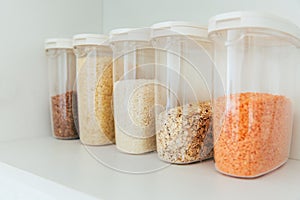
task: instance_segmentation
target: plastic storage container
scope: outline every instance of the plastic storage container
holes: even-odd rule
[[[73,139],[78,138],[77,128],[75,124],[75,120],[77,117],[76,89],[74,84],[75,82],[76,75],[75,56],[72,49],[72,39],[49,39],[45,41],[45,48],[46,52],[49,71],[49,82],[50,102],[50,106],[51,120],[53,136],[60,139]]]
[[[80,140],[83,144],[90,145],[102,145],[114,143],[114,126],[112,106],[113,79],[112,72],[112,52],[108,42],[108,36],[104,35],[90,34],[81,34],[73,36],[73,41],[74,51],[76,55],[77,77],[78,112],[80,133]]]
[[[202,27],[190,22],[184,22],[177,21],[173,22],[164,22],[152,25],[152,43],[156,53],[156,79],[157,83],[155,87],[156,123],[157,153],[160,159],[167,162],[181,164],[187,164],[212,158],[213,154],[213,144],[211,119],[212,115],[211,101],[212,75],[213,64],[211,60],[212,44],[207,37],[207,28]]]
[[[285,163],[288,159],[292,132],[293,112],[293,100],[295,93],[295,74],[296,64],[300,43],[300,32],[298,27],[283,19],[274,16],[250,12],[234,12],[219,15],[211,19],[209,23],[209,36],[214,42],[216,70],[214,72],[214,115],[213,119],[214,129],[214,150],[215,166],[218,171],[225,174],[238,177],[256,177],[272,171]]]
[[[154,53],[150,43],[150,29],[146,28],[142,28],[140,29],[117,29],[110,32],[110,41],[113,51],[113,68],[114,90],[113,98],[114,106],[115,131],[116,137],[116,145],[118,149],[124,152],[134,154],[140,154],[156,150],[155,139],[155,124],[153,108],[154,108]]]

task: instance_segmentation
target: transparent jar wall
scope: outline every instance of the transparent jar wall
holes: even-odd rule
[[[213,119],[215,144],[214,148],[216,169],[221,172],[227,174],[240,177],[254,177],[259,176],[273,170],[285,163],[288,158],[292,131],[293,111],[292,106],[295,93],[295,77],[296,57],[297,48],[294,41],[287,36],[278,33],[260,29],[240,29],[238,30],[229,30],[215,33],[210,36],[215,44],[215,59],[216,67],[214,71],[214,90],[213,94],[214,98],[214,115]]]
[[[296,81],[295,85],[296,89],[295,95],[294,112],[293,133],[290,156],[290,158],[295,159],[300,159],[300,79],[296,77]],[[298,62],[297,66],[300,66],[300,46],[298,49],[297,64]],[[296,67],[296,70],[295,75],[299,75],[300,73],[300,67]]]
[[[77,73],[77,87],[78,107],[80,134],[80,139],[83,144],[92,145],[102,145],[114,143],[114,126],[112,106],[113,79],[112,68],[112,52],[109,47],[92,45],[75,46]]]
[[[121,41],[119,42],[114,42],[112,46],[113,49],[114,67],[116,69],[114,72],[114,83],[120,80],[141,79],[154,79],[155,76],[153,62],[154,64],[154,50],[149,42],[133,41]]]
[[[76,100],[76,91],[74,91],[74,86],[76,74],[75,57],[71,49],[47,49],[46,52],[48,64],[49,74],[49,83],[50,105],[51,120],[53,136],[60,139],[73,139],[78,138],[78,133],[75,124],[76,115],[77,111]]]
[[[156,79],[157,83],[155,88],[156,118],[156,126],[157,148],[158,154],[161,159],[168,162],[182,164],[194,162],[211,158],[213,145],[211,127],[211,105],[210,101],[211,97],[212,81],[212,69],[213,64],[211,60],[210,54],[212,50],[212,45],[209,41],[181,36],[172,36],[168,37],[153,38],[152,43],[156,50]]]
[[[138,154],[153,151],[156,149],[155,140],[155,124],[153,108],[154,110],[154,51],[149,42],[120,41],[122,42],[115,42],[112,44],[113,48],[114,65],[113,69],[114,81],[114,112],[115,124],[116,144],[118,149],[127,153]]]
[[[156,79],[160,82],[168,85],[170,90],[178,96],[173,98],[169,97],[169,103],[168,101],[169,108],[171,108],[188,103],[200,101],[206,101],[211,99],[212,83],[211,79],[212,77],[212,68],[213,64],[211,59],[212,47],[211,42],[193,38],[189,38],[184,36],[173,36],[171,37],[162,37],[153,39],[153,45],[156,49]]]

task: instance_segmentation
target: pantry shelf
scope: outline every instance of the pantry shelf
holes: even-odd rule
[[[159,170],[151,173],[135,174],[120,172],[105,166],[91,155],[83,145],[77,140],[57,140],[50,137],[37,137],[10,141],[0,143],[0,165],[1,173],[6,173],[8,178],[14,168],[15,174],[20,173],[19,170],[27,174],[27,179],[19,175],[14,177],[25,183],[37,177],[41,178],[40,182],[47,181],[55,185],[60,188],[60,193],[55,190],[48,190],[49,194],[56,195],[57,200],[63,192],[74,195],[74,199],[78,199],[80,195],[86,195],[84,199],[93,199],[95,198],[106,199],[190,199],[194,198],[213,199],[259,199],[263,198],[272,199],[300,199],[299,187],[300,185],[300,161],[292,160],[275,172],[256,179],[247,180],[228,177],[220,174],[215,171],[212,161],[208,161],[190,165],[166,165]],[[114,158],[117,163],[118,158],[115,154],[116,150],[114,146],[106,146],[97,148],[98,149],[102,148]],[[156,156],[149,156],[150,161],[157,162]],[[137,164],[129,158],[131,165]],[[13,167],[8,169],[4,166],[6,164]],[[4,171],[2,170],[8,170],[10,173]]]

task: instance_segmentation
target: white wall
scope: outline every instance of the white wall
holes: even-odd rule
[[[0,70],[0,141],[18,138],[36,136],[50,134],[50,122],[48,100],[48,79],[46,63],[43,46],[44,39],[51,37],[71,37],[73,34],[85,32],[100,32],[102,28],[101,0],[11,0],[9,1],[1,0],[0,7],[0,23],[1,27],[0,40]]]
[[[169,20],[188,20],[198,22],[199,24],[206,25],[209,18],[219,13],[238,10],[252,10],[267,11],[288,18],[296,23],[300,26],[300,0],[125,0],[103,0],[103,29],[107,34],[112,28],[125,27],[148,26],[154,23]]]
[[[299,26],[300,26],[300,0],[147,0],[103,0],[103,29],[105,33],[108,33],[111,29],[121,27],[130,27],[149,26],[154,23],[170,20],[187,20],[196,22],[202,25],[206,25],[209,18],[219,13],[240,10],[249,10],[266,11],[289,19]],[[299,95],[297,105],[297,112],[295,123],[294,135],[291,152],[291,158],[300,159],[300,86],[297,86]]]

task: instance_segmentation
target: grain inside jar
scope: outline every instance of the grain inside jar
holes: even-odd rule
[[[112,51],[108,44],[108,36],[100,34],[80,34],[73,37],[74,50],[77,58],[77,85],[78,105],[80,136],[80,141],[86,145],[105,145],[114,143],[114,124],[112,106],[113,80],[112,67]]]
[[[78,138],[77,129],[75,126],[75,124],[73,112],[73,105],[72,101],[73,93],[74,92],[70,91],[63,94],[56,95],[51,97],[52,112],[52,116],[54,133],[55,137],[61,139],[74,139]]]
[[[167,162],[179,164],[187,164],[212,158],[213,154],[213,142],[211,118],[212,116],[212,108],[210,102],[201,102],[199,103],[194,103],[172,108],[159,114],[157,121],[156,138],[157,136],[157,150],[159,158]]]
[[[216,100],[215,105],[214,123],[215,151],[215,165],[218,171],[229,175],[241,177],[256,177],[264,174],[277,168],[287,161],[289,150],[290,137],[292,117],[292,110],[291,101],[284,96],[261,93],[250,93],[243,93],[233,94],[228,97],[221,97]]]

